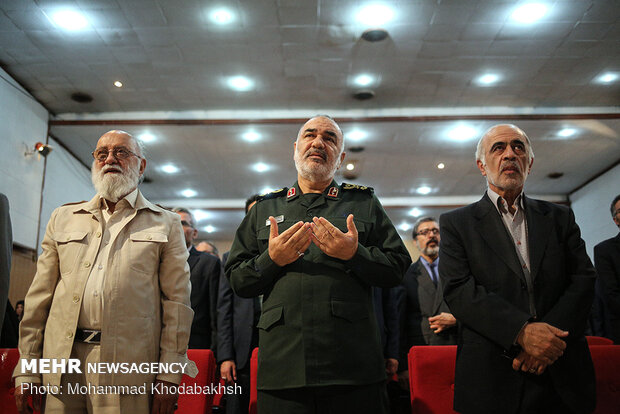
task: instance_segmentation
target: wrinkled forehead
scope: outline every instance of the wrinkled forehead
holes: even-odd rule
[[[498,143],[509,143],[517,140],[523,142],[527,147],[529,144],[526,137],[523,131],[513,126],[509,125],[503,125],[490,129],[485,135],[483,142],[483,147],[487,152],[493,144]]]
[[[130,134],[120,131],[110,131],[101,136],[97,143],[96,148],[108,148],[125,147],[133,151],[137,149],[133,138]]]
[[[420,223],[418,228],[418,232],[422,230],[428,229],[439,228],[439,226],[437,222],[433,221],[426,221],[422,223]]]
[[[316,117],[307,121],[301,128],[298,135],[298,138],[302,136],[305,132],[309,130],[324,131],[330,131],[334,133],[338,139],[339,143],[342,141],[342,132],[339,126],[332,120],[328,118],[322,117]]]

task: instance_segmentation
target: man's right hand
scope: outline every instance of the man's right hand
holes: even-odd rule
[[[32,395],[31,392],[30,391],[33,385],[37,385],[39,384],[24,383],[15,388],[15,393],[14,393],[17,409],[19,414],[28,414],[33,413],[33,409],[29,406],[28,401],[29,397],[32,396],[34,410],[41,411],[42,403],[42,395],[39,393]]]
[[[560,338],[566,338],[569,334],[569,332],[561,330],[549,324],[540,322],[533,322],[526,325],[519,334],[517,341],[526,353],[542,361],[548,365],[553,364],[557,359],[563,355],[563,352],[566,347],[566,343]]]
[[[226,384],[230,384],[234,383],[237,379],[236,366],[235,362],[232,360],[223,361],[220,367],[220,377],[224,380]]]
[[[270,231],[268,252],[271,259],[276,265],[282,267],[299,259],[309,247],[311,242],[311,234],[310,223],[298,222],[281,234],[279,234],[278,225],[273,216],[269,216],[270,226]]]

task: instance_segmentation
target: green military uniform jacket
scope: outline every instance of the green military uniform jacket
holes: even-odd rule
[[[311,203],[301,192],[297,183],[289,189],[283,189],[266,195],[248,213],[238,229],[226,265],[226,271],[233,289],[239,296],[248,297],[263,295],[262,312],[259,322],[259,361],[258,388],[265,390],[315,386],[375,383],[385,379],[384,361],[376,319],[373,309],[371,286],[391,287],[398,285],[411,262],[408,252],[371,188],[347,184],[340,186],[334,181]],[[275,216],[280,234],[300,220],[310,222],[313,217],[324,217],[343,232],[347,232],[346,217],[352,213],[358,233],[358,250],[352,259],[345,261],[328,256],[312,243],[303,257],[283,267],[276,265],[267,253],[270,231],[268,216]]]

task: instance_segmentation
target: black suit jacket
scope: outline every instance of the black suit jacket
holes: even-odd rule
[[[193,246],[189,253],[188,261],[191,271],[190,282],[191,280],[191,306],[194,311],[194,318],[192,323],[191,332],[189,343],[189,348],[196,349],[209,349],[216,350],[216,311],[218,288],[220,277],[223,273],[223,268],[219,259],[209,254],[197,251]]]
[[[398,287],[397,293],[401,336],[399,366],[403,369],[407,369],[407,355],[411,347],[415,345],[456,345],[456,326],[437,334],[431,329],[428,318],[444,312],[451,313],[443,298],[442,283],[440,279],[436,287],[420,258],[409,267],[403,279],[402,285]]]
[[[220,278],[217,312],[217,322],[218,326],[217,337],[217,351],[218,363],[228,360],[234,360],[238,371],[243,369],[249,361],[252,350],[252,337],[261,308],[256,304],[259,298],[244,298],[237,295],[233,292],[227,277],[223,273]],[[224,263],[228,256],[228,251],[224,256]]]
[[[444,298],[461,325],[456,363],[454,408],[458,411],[490,413],[500,411],[504,413],[517,409],[525,382],[538,381],[535,375],[512,370],[512,359],[503,356],[504,351],[510,350],[524,324],[530,319],[528,290],[512,239],[506,229],[496,208],[486,194],[479,202],[442,215],[440,219],[441,236],[439,270],[444,287]],[[587,343],[583,334],[592,302],[596,273],[585,251],[585,246],[571,210],[565,207],[525,197],[524,201],[528,232],[530,263],[534,300],[539,321],[570,332],[563,356],[547,368],[548,381],[565,403],[579,413],[592,412],[595,404],[595,384],[593,367]]]
[[[373,302],[383,349],[384,359],[399,359],[399,328],[398,319],[397,296],[397,288],[381,288],[376,286],[372,288],[373,294]]]
[[[603,290],[603,294],[611,328],[611,336],[616,344],[620,344],[620,233],[616,236],[600,243],[594,247],[594,256],[595,264]]]

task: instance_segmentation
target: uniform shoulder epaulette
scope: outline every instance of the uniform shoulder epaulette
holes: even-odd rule
[[[263,200],[270,199],[286,195],[288,188],[284,187],[274,191],[260,195],[257,201],[261,201]]]
[[[61,205],[64,206],[76,205],[88,202],[85,200],[81,200],[83,201],[73,202],[68,203]]]
[[[352,190],[366,192],[370,194],[374,193],[374,189],[371,187],[364,186],[353,184],[346,183],[342,183],[341,187],[343,191]]]

